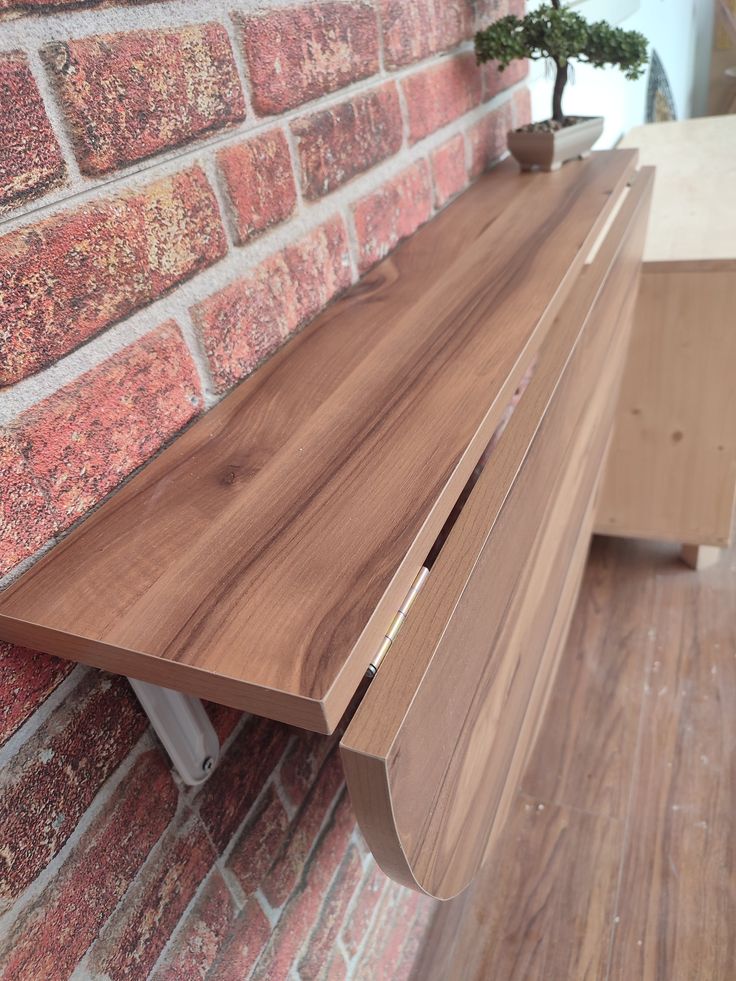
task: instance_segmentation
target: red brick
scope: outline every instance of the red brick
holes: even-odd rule
[[[318,918],[331,882],[345,855],[349,837],[356,824],[346,794],[339,801],[329,825],[320,838],[299,888],[293,895],[282,915],[265,951],[257,963],[253,978],[259,981],[272,981],[290,976],[289,972]]]
[[[173,947],[167,954],[165,962],[151,976],[152,981],[191,981],[195,978],[204,978],[214,963],[229,933],[237,914],[235,903],[219,871],[215,870],[193,908],[187,915],[174,942]]]
[[[502,70],[498,68],[497,63],[493,62],[486,63],[480,68],[483,78],[483,101],[488,101],[503,91],[518,83],[528,75],[529,67],[527,60],[515,60],[508,67]]]
[[[287,727],[261,718],[253,718],[237,736],[220,762],[215,772],[199,793],[199,811],[203,822],[217,848],[221,851],[225,849],[261,793],[267,779],[278,763],[287,745],[289,733]]]
[[[480,103],[482,90],[481,75],[472,54],[465,54],[442,62],[408,77],[402,82],[409,115],[410,142],[414,143],[466,113]]]
[[[68,977],[124,894],[173,816],[176,807],[177,793],[167,766],[160,753],[153,751],[143,755],[83,836],[52,881],[15,926],[0,947],[0,961],[5,979]]]
[[[347,965],[343,956],[336,948],[332,953],[324,975],[326,981],[344,981],[348,975]]]
[[[91,974],[113,978],[117,981],[138,981],[147,977],[193,896],[215,861],[216,855],[199,820],[185,815],[183,821],[171,826],[154,857],[147,863],[143,874],[110,919],[90,951]]]
[[[292,124],[292,130],[297,138],[303,190],[306,198],[313,200],[328,194],[355,176],[398,152],[403,142],[403,127],[398,92],[394,83],[388,84],[337,106],[304,117]]]
[[[6,14],[18,16],[24,13],[37,13],[44,14],[78,8],[89,8],[103,5],[107,6],[112,0],[0,0],[0,17]],[[149,0],[118,0],[128,6],[138,5],[149,2]]]
[[[422,898],[418,893],[398,888],[392,885],[385,893],[354,977],[359,981],[394,981],[395,973],[405,944],[410,934],[413,923]]]
[[[412,0],[411,4],[403,0],[380,0],[380,5],[384,47],[384,59],[387,68],[393,69],[427,57],[433,54],[456,46],[471,35],[473,23],[473,0]]]
[[[507,150],[507,133],[511,124],[511,117],[510,104],[508,103],[489,113],[468,130],[471,156],[470,173],[471,178],[475,178],[488,169]]]
[[[175,323],[169,321],[21,415],[14,426],[22,452],[39,484],[44,487],[59,527],[66,527],[105,497],[121,480],[152,456],[160,447],[196,415],[202,404],[197,373],[187,348]]]
[[[0,641],[0,745],[4,744],[7,740],[36,710],[74,668],[74,664],[43,653],[36,652]]]
[[[0,104],[3,108],[0,118],[0,213],[40,195],[61,183],[66,176],[66,168],[60,148],[46,114],[42,99],[24,54],[18,50],[0,54]]]
[[[379,69],[377,20],[372,3],[357,0],[350,3],[323,2],[272,10],[253,15],[235,15],[248,63],[254,108],[259,115],[277,114],[376,73]]]
[[[515,91],[511,99],[512,105],[512,128],[520,128],[530,123],[532,118],[531,111],[531,96],[528,87]]]
[[[280,907],[285,903],[301,878],[308,859],[319,835],[320,830],[338,794],[344,788],[344,777],[339,757],[336,750],[324,766],[316,783],[289,831],[288,837],[268,876],[262,883],[262,891],[272,907]]]
[[[226,29],[219,24],[211,23],[164,30],[102,35],[46,45],[42,52],[55,83],[72,136],[81,171],[87,174],[101,174],[190,142],[245,118],[244,98]]]
[[[43,869],[64,844],[102,785],[124,758],[146,728],[147,721],[125,680],[92,673],[29,741],[6,768],[0,794],[0,841],[4,842],[0,855],[0,911],[7,907]]]
[[[462,134],[459,134],[433,152],[431,159],[435,190],[436,203],[438,207],[442,206],[467,186],[468,180],[466,162],[465,142]]]
[[[217,734],[220,744],[222,744],[232,733],[242,718],[244,713],[240,710],[235,709],[215,703],[203,702],[204,706],[208,716]]]
[[[0,386],[28,376],[77,347],[92,336],[154,300],[226,254],[226,242],[215,198],[202,170],[196,167],[136,190],[64,213],[0,237]]]
[[[289,820],[282,804],[272,785],[266,791],[259,804],[256,812],[248,822],[235,844],[227,862],[227,868],[235,876],[245,895],[250,895],[258,889],[280,851],[286,838]]]
[[[238,243],[244,244],[256,235],[288,218],[293,213],[296,202],[296,192],[288,145],[284,134],[280,129],[229,147],[219,152],[217,158],[227,194],[231,203],[236,225]]]
[[[256,900],[252,899],[245,907],[235,924],[230,937],[224,946],[221,955],[207,976],[207,981],[242,981],[250,976],[251,971],[266,945],[271,935],[271,927],[263,911]],[[190,981],[189,976],[184,977],[175,978],[170,981]],[[275,977],[271,981],[278,981]]]
[[[360,200],[353,208],[353,212],[359,248],[359,266],[362,273],[389,253],[400,240],[412,234],[417,228],[432,216],[432,193],[428,168],[424,161],[419,161],[388,182],[383,187]]]
[[[327,758],[341,734],[338,727],[331,736],[308,732],[304,730],[297,730],[293,741],[281,765],[280,774],[281,785],[292,803],[296,806],[300,806],[308,793]]]
[[[328,960],[346,916],[348,907],[360,881],[362,870],[360,855],[355,847],[351,845],[327,895],[318,920],[310,937],[307,948],[299,964],[299,977],[305,981],[311,981],[320,977],[321,972]]]
[[[429,930],[436,907],[435,903],[427,897],[420,897],[417,912],[405,941],[398,960],[394,965],[390,977],[391,981],[410,981],[415,975],[415,968],[418,955]]]
[[[474,30],[479,30],[488,26],[493,21],[505,16],[510,12],[509,5],[509,0],[475,0],[475,7]],[[515,11],[523,16],[523,8],[525,0],[521,0],[522,11]]]
[[[387,880],[385,874],[373,863],[358,891],[356,900],[349,917],[345,923],[341,935],[344,948],[349,957],[355,957],[368,932],[377,906],[387,885]]]
[[[346,231],[341,218],[334,218],[298,241],[265,260],[248,274],[194,307],[192,313],[201,337],[217,389],[223,391],[245,377],[265,358],[275,351],[296,330],[317,314],[334,296],[350,284],[350,266]]]
[[[25,558],[33,554],[55,534],[57,523],[38,484],[35,480],[15,436],[9,431],[0,429],[0,472],[2,476],[0,483],[0,575],[4,574]]]

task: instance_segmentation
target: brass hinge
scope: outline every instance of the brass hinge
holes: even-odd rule
[[[368,677],[373,678],[378,668],[394,641],[405,620],[410,609],[424,585],[430,572],[429,568],[422,567],[415,579],[390,626],[377,653],[368,668],[367,673]]]

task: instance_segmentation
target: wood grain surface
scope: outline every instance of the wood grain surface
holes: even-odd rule
[[[319,318],[314,325],[187,432],[3,594],[0,600],[1,638],[327,733],[334,728],[525,370],[579,274],[587,252],[635,166],[635,151],[610,151],[552,174],[523,178],[510,163],[484,179]]]
[[[629,359],[616,420],[616,428],[596,524],[601,533],[723,547],[729,543],[736,495],[736,412],[734,404],[734,377],[736,373],[736,332],[733,313],[736,306],[736,264],[732,271],[654,271],[644,266]]]
[[[702,572],[690,572],[679,562],[677,546],[631,540],[595,538],[572,627],[537,744],[498,847],[471,887],[457,899],[441,905],[411,981],[699,981],[733,981],[736,960],[733,820],[736,772],[733,762],[736,745],[736,549],[724,553],[719,564]]]
[[[651,170],[639,177],[609,236],[569,298],[541,350],[535,374],[449,536],[407,621],[340,743],[349,786],[362,829],[380,865],[397,880],[441,898],[454,896],[472,880],[502,825],[536,726],[530,704],[540,712],[575,593],[565,590],[571,576],[576,585],[592,522],[591,504],[607,445],[628,341],[652,183]]]

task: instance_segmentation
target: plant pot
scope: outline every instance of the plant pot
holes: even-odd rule
[[[604,121],[602,116],[580,118],[578,122],[554,131],[510,131],[507,136],[509,150],[524,172],[536,167],[546,171],[558,170],[563,163],[569,160],[588,156],[592,147],[603,131]]]

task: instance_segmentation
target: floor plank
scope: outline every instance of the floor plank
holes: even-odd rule
[[[656,650],[646,686],[638,770],[633,788],[618,910],[619,920],[613,946],[610,978],[661,981],[731,981],[736,975],[736,900],[734,816],[736,805],[736,575],[734,554],[726,554],[717,567],[696,573],[675,565],[658,576],[654,614],[657,633]]]

